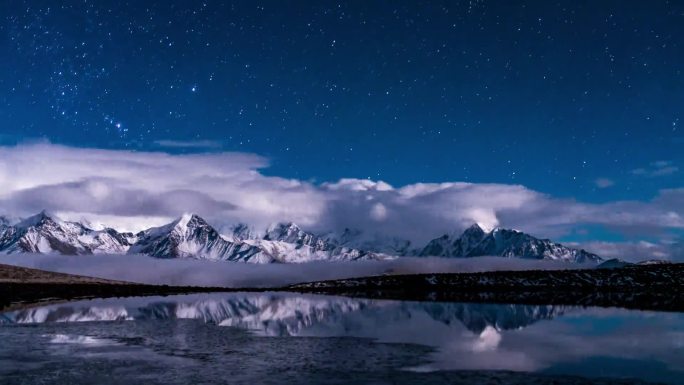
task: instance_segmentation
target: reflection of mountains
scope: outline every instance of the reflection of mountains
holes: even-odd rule
[[[508,305],[494,304],[450,303],[420,303],[421,307],[436,320],[449,324],[454,320],[458,320],[467,328],[475,333],[480,334],[488,325],[498,330],[504,330],[519,329],[530,325],[540,320],[552,319],[565,313],[568,308],[564,306],[542,305],[526,305],[512,304]]]
[[[338,335],[353,334],[354,329],[378,327],[417,317],[425,317],[447,325],[459,322],[472,332],[479,334],[489,326],[499,330],[518,329],[529,325],[539,320],[550,319],[565,312],[566,308],[561,306],[503,305],[492,304],[403,302],[366,300],[340,297],[308,296],[281,294],[224,294],[223,295],[185,296],[162,298],[142,298],[78,302],[69,304],[42,307],[8,313],[0,314],[0,323],[25,323],[142,320],[199,319],[205,322],[248,329],[264,335],[278,336],[291,335],[307,335],[316,330],[320,333]]]

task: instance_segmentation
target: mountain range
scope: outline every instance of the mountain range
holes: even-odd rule
[[[445,235],[429,242],[420,252],[419,256],[464,257],[490,256],[513,257],[532,259],[540,259],[559,260],[582,263],[589,262],[597,263],[603,261],[599,256],[581,249],[573,249],[551,241],[547,239],[540,239],[516,230],[496,228],[488,232],[484,230],[478,225],[474,224],[463,232],[460,236],[453,236]]]
[[[27,253],[55,253],[67,255],[108,254],[142,254],[157,258],[185,258],[256,263],[297,263],[313,261],[339,261],[380,260],[406,256],[431,256],[455,258],[465,258],[483,256],[497,256],[513,258],[556,260],[579,263],[603,261],[597,255],[581,250],[573,249],[545,239],[539,239],[519,231],[498,228],[487,232],[476,223],[460,235],[444,235],[433,240],[421,248],[412,248],[410,241],[393,238],[376,237],[369,240],[358,230],[346,229],[339,234],[331,233],[319,235],[303,230],[294,223],[277,223],[270,226],[261,234],[243,223],[232,227],[228,234],[222,234],[200,217],[193,214],[186,214],[166,225],[145,230],[138,233],[119,232],[111,228],[94,229],[87,223],[64,221],[44,211],[14,224],[0,216],[0,254]]]

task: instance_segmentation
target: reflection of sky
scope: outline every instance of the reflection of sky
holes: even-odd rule
[[[591,309],[579,313],[571,314],[549,323],[540,323],[534,327],[511,334],[511,343],[526,344],[535,344],[542,341],[547,341],[547,349],[540,349],[537,353],[544,365],[544,372],[555,373],[572,373],[587,374],[594,373],[611,377],[639,377],[657,381],[678,383],[684,375],[684,316],[680,313],[660,313],[631,311],[612,309]]]
[[[447,370],[505,370],[615,377],[628,376],[673,383],[684,374],[684,315],[679,313],[663,313],[594,308],[586,309],[512,305],[448,304],[363,300],[335,297],[265,293],[259,294],[243,294],[237,293],[168,297],[98,300],[48,306],[23,312],[8,313],[0,317],[12,322],[52,320],[75,321],[171,318],[187,318],[200,319],[222,325],[249,329],[260,335],[283,335],[325,337],[362,337],[388,343],[410,343],[436,347],[428,365],[408,369],[420,371]],[[489,324],[480,328],[483,318]]]

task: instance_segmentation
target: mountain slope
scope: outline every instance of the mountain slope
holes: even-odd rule
[[[86,227],[79,223],[63,221],[43,211],[12,226],[6,224],[0,224],[0,252],[9,254],[22,252],[39,253],[57,253],[69,255],[75,255],[99,253],[124,253],[134,240],[132,234],[125,233],[121,234],[112,229],[106,229],[98,231]]]
[[[278,262],[295,263],[313,261],[349,261],[386,259],[390,256],[340,245],[333,240],[304,231],[293,223],[278,223],[270,225],[262,239],[244,240],[259,247],[271,256]]]
[[[170,224],[163,226],[146,230],[137,234],[138,241],[128,249],[128,253],[139,253],[158,258],[186,258],[237,261],[248,261],[253,258],[269,260],[266,256],[261,255],[262,249],[243,243],[232,242],[225,239],[212,227],[198,215],[186,214]]]
[[[516,257],[528,259],[558,260],[581,263],[588,262],[598,263],[603,260],[598,256],[583,250],[572,249],[546,239],[539,239],[527,234],[514,230],[496,228],[489,233],[476,224],[469,228],[459,237],[445,235],[429,242],[427,246],[420,252],[420,256],[461,257],[495,256],[508,257]]]
[[[346,228],[340,233],[331,232],[324,236],[327,240],[341,246],[363,250],[383,254],[395,256],[407,256],[416,255],[421,249],[415,250],[411,240],[402,239],[397,237],[387,236],[375,233],[367,233],[357,229]]]

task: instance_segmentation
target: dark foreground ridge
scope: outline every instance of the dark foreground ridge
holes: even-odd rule
[[[649,310],[684,311],[684,264],[665,264],[661,265],[631,266],[617,269],[506,271],[471,273],[388,275],[297,284],[290,286],[285,290],[305,293],[328,294],[368,298],[431,301],[502,303],[519,304],[543,304],[589,306],[620,307]]]
[[[17,307],[22,307],[28,304],[79,299],[158,295],[168,295],[204,292],[233,291],[232,289],[213,287],[175,286],[159,285],[148,285],[52,272],[8,265],[0,264],[0,310],[7,310]]]

